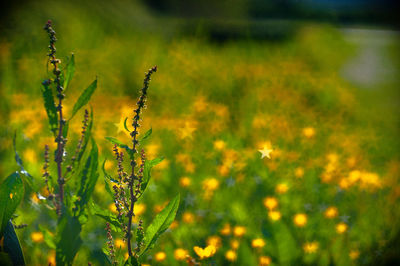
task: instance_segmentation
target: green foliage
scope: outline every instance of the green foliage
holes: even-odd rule
[[[152,222],[147,228],[146,232],[145,232],[143,241],[143,245],[139,254],[139,258],[143,258],[144,254],[150,249],[154,247],[155,243],[162,233],[166,231],[174,220],[179,206],[180,198],[179,193],[175,198],[171,200],[165,208],[156,216]]]
[[[145,162],[143,174],[143,181],[141,185],[141,195],[143,195],[143,193],[145,190],[146,189],[151,177],[151,169],[158,164],[162,162],[164,158],[158,158],[148,161]]]
[[[54,98],[52,90],[50,86],[50,80],[46,80],[42,82],[42,94],[44,102],[44,106],[48,117],[50,129],[53,133],[55,137],[56,136],[58,127],[58,122],[57,109],[54,100]]]
[[[66,69],[65,76],[63,84],[64,90],[67,90],[68,86],[72,79],[75,71],[75,59],[74,54],[72,54],[67,65]]]
[[[71,120],[75,115],[82,107],[88,103],[92,95],[96,89],[97,87],[97,79],[96,79],[84,90],[78,99],[75,103],[73,107],[72,113],[70,119]]]
[[[25,260],[23,255],[21,246],[13,225],[10,219],[7,223],[4,233],[4,250],[9,256],[14,266],[15,265],[25,265]],[[0,262],[2,262],[1,258]]]

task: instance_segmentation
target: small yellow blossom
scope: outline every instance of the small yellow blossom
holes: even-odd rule
[[[261,159],[265,158],[266,156],[269,159],[271,159],[271,154],[273,151],[273,150],[268,148],[264,146],[262,150],[258,150],[261,154]]]
[[[219,150],[223,150],[225,148],[226,144],[223,140],[216,140],[215,142],[214,140],[213,146],[214,144],[214,149]]]
[[[325,210],[324,214],[326,218],[330,219],[334,218],[338,216],[338,209],[336,207],[332,206],[330,207],[329,207]]]
[[[155,255],[155,260],[159,262],[164,261],[166,258],[166,253],[164,252],[157,252]]]
[[[179,226],[179,222],[175,220],[171,223],[171,224],[169,228],[172,229],[174,229],[178,227]]]
[[[271,264],[271,258],[267,256],[260,256],[259,259],[259,266],[267,266]]]
[[[315,129],[312,127],[305,127],[307,128],[303,128],[302,132],[303,134],[306,138],[310,138],[314,137],[315,133]]]
[[[342,234],[347,231],[348,227],[348,225],[342,222],[340,224],[339,222],[336,226],[336,229],[337,233]]]
[[[228,165],[224,164],[219,166],[218,166],[217,170],[220,176],[225,177],[230,173],[230,169],[231,169]]]
[[[138,203],[134,205],[134,213],[136,216],[140,216],[141,215],[145,212],[146,208],[146,205],[142,203]]]
[[[217,179],[213,178],[207,178],[209,179],[205,179],[202,183],[203,187],[204,190],[208,191],[212,191],[216,190],[219,186],[219,181]]]
[[[239,248],[240,244],[240,242],[236,239],[234,239],[230,241],[230,245],[232,249],[237,250]]]
[[[298,214],[297,213],[294,217],[294,222],[296,226],[300,227],[304,227],[306,225],[307,221],[307,215],[302,213]]]
[[[47,259],[47,265],[56,265],[56,260],[55,253],[54,251],[50,251],[48,256]]]
[[[185,260],[187,255],[188,255],[188,251],[184,249],[180,248],[179,248],[174,251],[174,258],[179,261],[184,260]]]
[[[13,193],[10,193],[9,196],[10,199],[14,198],[13,197]]]
[[[263,239],[259,238],[255,239],[253,239],[251,244],[253,248],[261,248],[265,246],[265,241]]]
[[[264,198],[263,202],[264,206],[270,210],[271,210],[275,209],[278,205],[278,200],[276,198],[272,197],[267,197],[265,198]]]
[[[186,187],[190,186],[191,182],[191,179],[188,177],[184,177],[180,178],[179,182],[180,186],[185,188]]]
[[[24,161],[33,163],[37,162],[37,156],[35,150],[34,150],[30,148],[29,148],[25,150],[24,151],[22,155],[24,159]]]
[[[189,224],[194,222],[195,221],[195,217],[194,214],[193,214],[190,212],[185,212],[184,214],[183,212],[182,218],[183,222]]]
[[[115,214],[118,214],[118,212],[114,203],[110,203],[112,204],[109,204],[108,209]]]
[[[210,245],[203,249],[203,248],[196,246],[194,248],[195,253],[199,256],[200,259],[208,258],[213,256],[216,252],[216,248],[214,246]]]
[[[304,175],[304,169],[301,167],[299,167],[295,169],[295,173],[294,173],[296,178],[302,178]]]
[[[233,230],[233,234],[237,237],[239,237],[243,236],[246,232],[246,228],[243,226],[235,226]]]
[[[358,250],[351,250],[349,253],[349,257],[353,260],[355,260],[359,257],[360,253]]]
[[[115,238],[114,244],[115,242],[115,246],[118,250],[119,248],[124,249],[126,245],[125,246],[125,242],[121,239],[117,238],[116,240]]]
[[[212,245],[216,247],[218,249],[220,246],[221,248],[221,238],[218,236],[212,236],[208,237],[208,238],[206,242],[208,246]]]
[[[311,242],[307,242],[303,245],[303,249],[305,253],[314,253],[318,250],[319,246],[319,243],[315,241]]]
[[[281,213],[278,211],[269,211],[268,215],[271,220],[273,221],[277,221],[281,219]]]
[[[40,200],[39,199],[36,193],[33,193],[31,197],[32,202],[35,203],[39,203]],[[10,197],[11,198],[12,198],[11,194]]]
[[[32,232],[31,234],[31,238],[33,242],[38,243],[39,243],[43,242],[44,238],[44,237],[42,232]]]
[[[229,261],[233,261],[232,262],[236,260],[237,258],[237,256],[236,252],[232,250],[228,250],[225,254],[225,258]]]
[[[277,193],[282,194],[286,193],[287,192],[289,188],[287,184],[285,183],[280,183],[282,184],[278,184],[275,189]]]
[[[221,234],[227,236],[225,235],[230,235],[231,233],[231,228],[229,224],[225,224],[221,230],[220,231]]]

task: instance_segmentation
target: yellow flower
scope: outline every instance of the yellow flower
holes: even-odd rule
[[[280,220],[281,216],[281,213],[278,211],[270,211],[268,214],[269,218],[274,221],[276,221]]]
[[[125,243],[122,239],[116,238],[114,244],[115,242],[115,246],[118,250],[119,248],[124,249],[125,247]]]
[[[230,241],[230,244],[231,248],[235,250],[239,248],[240,242],[236,239],[234,239]]]
[[[164,261],[166,258],[166,253],[164,252],[157,252],[155,255],[155,260],[159,262]]]
[[[44,238],[43,234],[41,233],[43,232],[32,232],[31,234],[31,238],[33,242],[38,243],[39,243],[43,242]]]
[[[177,260],[185,260],[187,255],[188,255],[188,251],[181,248],[179,248],[174,251],[174,258]]]
[[[297,213],[294,217],[294,222],[296,226],[300,227],[304,227],[306,225],[307,221],[307,215],[302,213],[298,214]]]
[[[237,259],[237,255],[235,251],[231,250],[228,250],[225,254],[225,258],[228,260],[233,262],[234,261]]]
[[[336,229],[337,233],[341,234],[347,231],[348,227],[347,224],[346,224],[342,222],[340,224],[339,222],[336,226]]]
[[[214,144],[214,149],[219,150],[223,150],[225,148],[226,144],[223,140],[216,140],[215,142],[214,140],[213,146]]]
[[[301,167],[299,167],[295,169],[295,177],[298,178],[302,178],[304,175],[304,169]]]
[[[280,183],[282,184],[278,184],[276,187],[276,189],[275,189],[277,193],[282,194],[286,193],[287,192],[289,188],[287,184],[285,183]]]
[[[312,138],[315,134],[315,129],[311,127],[305,127],[307,128],[303,128],[302,132],[305,137],[308,138]]]
[[[314,253],[318,250],[319,246],[319,243],[315,241],[313,242],[307,242],[303,245],[303,249],[305,253]]]
[[[261,248],[265,246],[265,241],[263,239],[259,238],[255,239],[253,239],[251,244],[253,248]]]
[[[179,222],[175,220],[171,223],[171,224],[169,228],[172,229],[174,229],[178,227],[179,226]]]
[[[229,224],[225,224],[224,226],[220,231],[221,234],[226,236],[227,235],[231,234],[231,228]]]
[[[215,246],[218,250],[219,247],[221,247],[221,238],[218,236],[212,236],[208,237],[208,238],[206,242],[208,246],[211,245]]]
[[[260,256],[259,259],[259,266],[267,266],[271,264],[271,258],[267,256]]]
[[[34,163],[37,162],[37,157],[36,153],[33,149],[29,148],[25,150],[24,150],[23,154],[22,154],[25,161],[28,162]]]
[[[237,237],[239,237],[243,236],[246,232],[246,228],[243,226],[235,226],[233,230],[233,234]]]
[[[264,146],[262,150],[258,150],[261,154],[261,159],[265,158],[266,156],[269,159],[271,159],[271,154],[273,151],[273,150],[268,148]]]
[[[146,205],[142,203],[138,203],[134,205],[134,213],[136,216],[140,216],[141,215],[145,212],[146,208]]]
[[[54,253],[54,251],[50,251],[50,252],[47,258],[47,265],[56,265],[55,251]]]
[[[209,179],[205,179],[202,183],[203,185],[203,189],[207,191],[212,191],[216,190],[219,186],[219,181],[217,179],[213,178],[207,178]]]
[[[336,207],[332,206],[330,207],[329,207],[325,210],[324,214],[326,218],[330,219],[335,218],[338,214],[338,209]]]
[[[220,175],[224,177],[228,175],[230,171],[230,167],[228,165],[224,164],[219,166],[218,166],[217,170]]]
[[[263,202],[264,206],[270,210],[271,210],[275,209],[278,205],[278,200],[276,198],[272,197],[266,197]]]
[[[109,204],[108,209],[109,207],[109,210],[115,214],[118,214],[118,212],[114,203],[110,203],[112,204]]]
[[[186,187],[190,186],[191,182],[191,179],[188,177],[182,177],[181,179],[180,177],[179,183],[181,187]]]
[[[203,248],[196,246],[194,248],[195,253],[199,256],[200,259],[208,258],[213,256],[216,252],[216,248],[214,246],[210,245],[203,249]]]
[[[349,257],[353,260],[355,260],[359,257],[360,253],[358,250],[351,250],[349,254]]]
[[[186,212],[182,215],[182,219],[184,223],[188,223],[189,224],[194,222],[195,220],[195,216],[190,212]]]

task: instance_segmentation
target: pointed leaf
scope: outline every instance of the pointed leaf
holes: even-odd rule
[[[74,54],[72,53],[71,57],[68,63],[66,68],[66,72],[63,84],[64,90],[65,91],[68,87],[69,84],[73,77],[75,70],[75,63]]]
[[[57,109],[54,100],[53,94],[51,89],[49,80],[46,80],[42,82],[42,89],[41,89],[44,102],[44,106],[48,116],[50,129],[53,133],[55,137],[56,136],[58,127],[58,122]]]
[[[24,179],[27,184],[32,190],[37,191],[36,187],[34,187],[34,182],[33,178],[25,169],[23,165],[23,162],[17,151],[16,146],[16,131],[13,138],[13,145],[15,157],[15,160],[20,168],[20,173],[22,178],[24,178]]]
[[[143,136],[143,137],[139,139],[139,141],[140,143],[147,139],[151,136],[152,132],[152,128],[151,128],[147,131],[146,132]]]
[[[128,117],[126,117],[124,121],[124,127],[128,132],[132,132],[128,129],[127,125],[127,121]]]
[[[113,197],[113,193],[110,187],[108,179],[109,181],[111,178],[111,176],[106,172],[105,167],[106,159],[105,159],[102,165],[102,169],[104,176],[105,188],[107,192],[112,196],[110,197]]]
[[[1,224],[0,231],[0,238],[2,237],[5,229],[8,223],[16,209],[20,203],[23,197],[24,193],[24,188],[22,180],[19,173],[15,172],[6,178],[2,183],[0,187],[0,226]]]
[[[137,259],[135,258],[137,257],[129,257],[124,264],[124,265],[135,266],[139,266],[139,263]]]
[[[106,221],[109,222],[110,226],[111,229],[116,232],[120,232],[122,231],[122,227],[119,221],[117,216],[110,211],[106,209],[102,208],[96,204],[92,202],[90,205],[92,213],[97,216],[100,217]]]
[[[73,108],[72,114],[70,120],[74,117],[74,116],[82,107],[88,103],[92,94],[93,94],[97,87],[97,79],[96,79],[86,88],[78,99]]]
[[[140,196],[142,195],[146,188],[150,180],[151,174],[151,169],[156,165],[160,163],[164,159],[162,156],[161,158],[157,158],[149,161],[146,161],[145,164],[143,174],[143,179],[141,187],[141,192]]]
[[[13,265],[25,265],[24,257],[22,251],[22,249],[17,236],[15,232],[14,227],[11,222],[10,220],[9,220],[5,229],[4,236],[4,251],[10,256],[11,260],[13,263]]]
[[[67,210],[64,210],[59,222],[58,227],[59,231],[57,235],[58,236],[56,248],[56,265],[72,265],[75,256],[83,242],[80,236],[81,229],[81,225],[79,222],[79,218],[75,216],[71,216]]]
[[[166,231],[174,220],[179,206],[180,196],[179,193],[174,199],[170,201],[166,207],[157,215],[147,229],[144,236],[142,249],[139,253],[139,258],[142,257],[145,252],[153,247],[156,241],[162,233]]]
[[[92,138],[92,148],[90,153],[86,161],[86,163],[79,175],[81,182],[77,194],[78,198],[75,202],[74,215],[79,216],[82,214],[85,207],[89,201],[92,194],[99,175],[97,169],[98,171],[98,151],[97,146],[94,140]]]
[[[54,237],[46,228],[41,225],[39,225],[40,232],[41,231],[43,234],[45,243],[46,243],[48,247],[52,249],[56,249],[56,245],[54,241]]]
[[[113,144],[117,145],[117,146],[126,150],[130,157],[132,157],[132,149],[127,145],[123,143],[117,139],[113,137],[106,137],[104,138]]]

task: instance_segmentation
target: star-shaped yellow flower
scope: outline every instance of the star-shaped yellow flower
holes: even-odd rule
[[[268,148],[264,146],[265,147],[261,150],[258,151],[261,153],[261,159],[265,158],[266,156],[269,159],[271,159],[271,153],[273,150]]]
[[[179,131],[181,139],[189,138],[192,139],[193,137],[192,135],[196,128],[190,125],[192,124],[188,122],[186,122],[184,127],[179,129]]]
[[[121,132],[125,132],[127,133],[125,129],[124,124],[125,118],[123,117],[122,116],[119,122],[120,123],[114,123],[114,124],[117,128],[117,134],[119,134]]]

